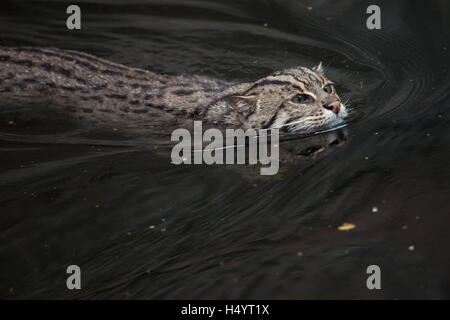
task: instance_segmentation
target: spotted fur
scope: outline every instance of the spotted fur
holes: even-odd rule
[[[281,128],[289,132],[310,132],[339,123],[348,114],[334,88],[332,92],[325,92],[324,87],[331,83],[324,75],[321,65],[312,69],[300,67],[275,72],[268,76],[253,82],[241,83],[228,82],[201,76],[191,76],[187,75],[171,77],[114,63],[81,52],[51,48],[22,47],[18,48],[0,47],[0,99],[2,107],[12,101],[40,103],[70,113],[77,119],[105,123],[161,118],[168,121],[180,118],[202,119],[214,124],[247,128]],[[340,106],[337,112],[325,107],[332,101],[338,101]],[[298,101],[298,95],[309,95],[307,101]]]

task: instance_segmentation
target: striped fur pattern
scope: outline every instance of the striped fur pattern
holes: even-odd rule
[[[243,83],[233,83],[201,76],[167,76],[118,64],[81,52],[51,48],[23,47],[12,48],[0,46],[0,107],[3,108],[12,102],[36,104],[52,108],[57,111],[67,113],[79,120],[100,124],[114,124],[141,120],[146,121],[175,121],[181,118],[188,119],[205,120],[213,124],[246,128],[280,128],[294,132],[309,132],[339,123],[346,115],[345,108],[334,89],[328,93],[322,89],[331,82],[326,79],[321,68],[311,69],[299,67],[276,72],[255,82]],[[326,103],[337,100],[340,104],[340,111],[336,113],[323,107]],[[310,97],[302,102],[297,97],[302,94]]]

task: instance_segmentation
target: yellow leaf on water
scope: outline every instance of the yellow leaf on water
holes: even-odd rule
[[[343,231],[347,231],[355,228],[356,226],[355,224],[349,223],[343,223],[342,225],[338,227],[338,230]]]

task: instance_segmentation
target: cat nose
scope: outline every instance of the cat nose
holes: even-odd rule
[[[337,114],[340,112],[340,101],[332,101],[334,102],[330,102],[323,105],[323,107],[327,109],[332,111]]]

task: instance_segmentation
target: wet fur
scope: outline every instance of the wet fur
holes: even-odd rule
[[[346,114],[345,107],[341,104],[342,109],[339,115],[323,108],[323,104],[333,100],[340,100],[336,92],[327,95],[322,89],[329,81],[324,75],[321,67],[314,69],[299,67],[276,72],[255,82],[241,83],[228,82],[201,76],[167,76],[140,69],[124,66],[81,52],[51,48],[21,47],[16,48],[0,47],[0,97],[3,107],[14,102],[44,105],[69,114],[78,120],[102,124],[114,124],[133,121],[176,121],[182,118],[186,119],[205,120],[212,124],[248,128],[281,128],[290,132],[309,132],[339,123]],[[293,97],[300,93],[307,93],[315,97],[314,102],[302,104],[293,102]]]

